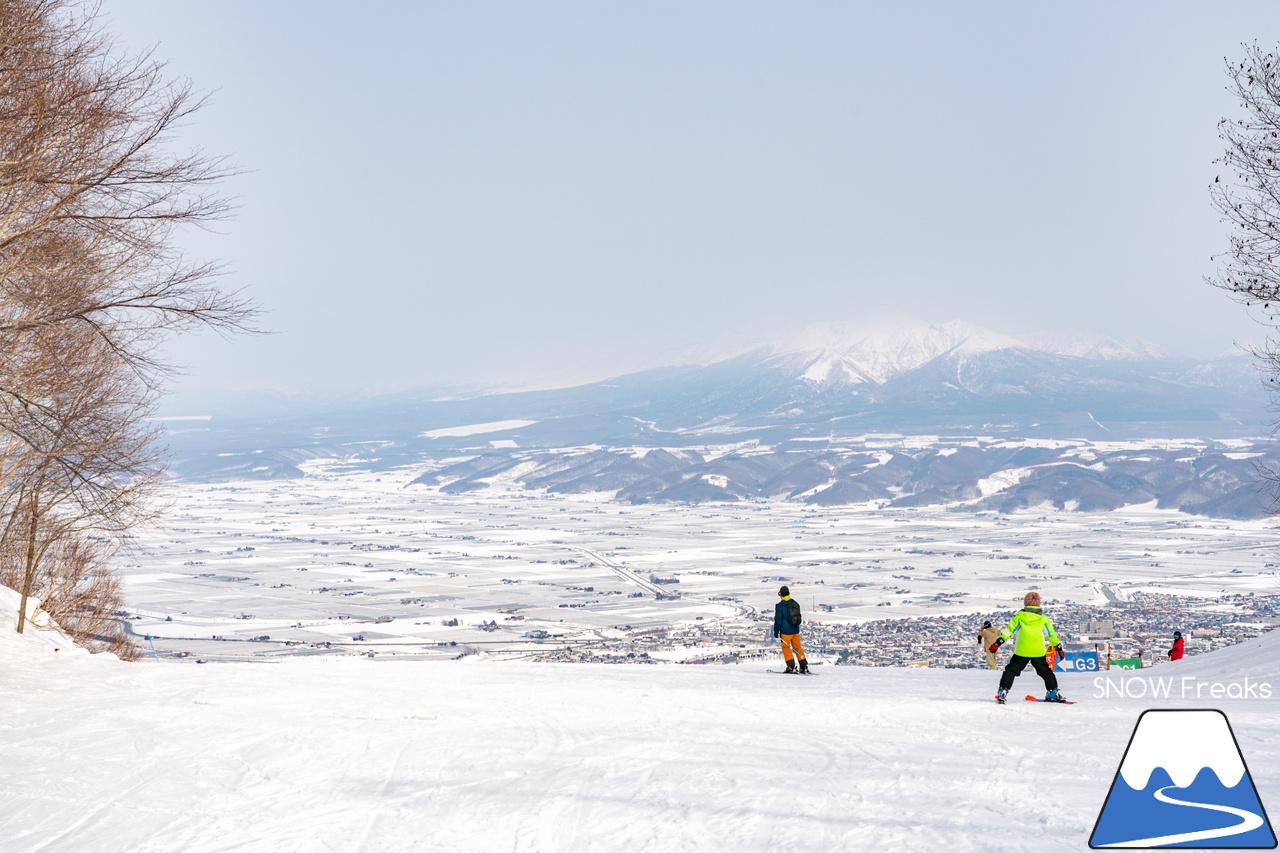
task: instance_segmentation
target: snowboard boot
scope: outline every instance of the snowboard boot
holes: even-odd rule
[[[1044,701],[1049,702],[1066,702],[1065,696],[1058,689],[1054,689],[1047,692]]]
[[[995,698],[999,704],[1005,704],[1007,697],[1007,689],[999,689],[997,694]]]
[[[809,674],[809,669],[807,664],[807,660],[803,658],[799,660],[799,674]]]
[[[797,669],[794,660],[787,660],[786,663],[785,674],[793,674],[797,673]]]

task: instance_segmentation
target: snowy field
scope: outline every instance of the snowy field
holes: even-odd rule
[[[779,502],[633,506],[594,496],[560,496],[500,487],[453,497],[407,484],[412,472],[338,473],[317,463],[304,480],[213,485],[174,484],[167,528],[150,531],[124,567],[133,630],[152,639],[158,652],[209,660],[320,653],[454,658],[464,650],[489,658],[536,657],[554,646],[628,650],[637,636],[673,626],[738,626],[762,649],[765,630],[753,620],[772,609],[780,581],[788,583],[810,619],[833,625],[879,619],[989,612],[1018,606],[1027,588],[1039,587],[1046,600],[1101,605],[1141,591],[1213,598],[1225,593],[1276,592],[1272,522],[1210,519],[1144,506],[1093,514],[1047,510],[1013,515],[948,511],[940,508],[881,510],[870,505],[816,509]],[[680,597],[658,600],[660,590]]]
[[[821,666],[811,678],[767,674],[764,664],[715,667],[568,665],[497,662],[372,661],[356,657],[285,657],[272,662],[178,666],[78,654],[53,632],[12,633],[16,596],[0,588],[0,850],[11,853],[387,853],[394,851],[887,851],[1084,850],[1138,716],[1145,708],[1219,708],[1228,715],[1264,805],[1280,809],[1279,631],[1232,648],[1161,667],[1145,679],[1116,672],[1110,697],[1087,675],[1064,674],[1063,688],[1079,704],[993,703],[994,672]],[[1152,699],[1148,690],[1157,673],[1171,685],[1172,698]],[[1040,690],[1029,672],[1014,686],[1016,695]],[[1269,699],[1244,692],[1261,681],[1274,686]]]

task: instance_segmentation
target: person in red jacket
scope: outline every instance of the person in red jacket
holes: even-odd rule
[[[1172,647],[1169,652],[1169,657],[1171,661],[1181,660],[1184,654],[1184,641],[1180,631],[1174,631],[1174,641]]]

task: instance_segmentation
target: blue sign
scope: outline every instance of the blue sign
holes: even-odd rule
[[[1126,848],[1274,849],[1278,844],[1225,714],[1217,710],[1147,710],[1140,716],[1088,843],[1091,849]]]
[[[1071,672],[1096,672],[1100,669],[1098,656],[1097,652],[1068,652],[1065,656],[1055,662],[1055,670]]]

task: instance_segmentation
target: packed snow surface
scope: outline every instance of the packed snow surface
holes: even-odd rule
[[[361,851],[784,851],[1083,850],[1141,711],[1149,707],[1220,708],[1228,715],[1264,804],[1280,802],[1280,690],[1205,701],[1185,697],[1188,683],[1280,683],[1275,664],[1279,634],[1136,674],[1062,675],[1063,690],[1079,703],[1068,706],[1020,701],[1043,690],[1029,670],[1015,685],[1016,700],[1003,707],[992,702],[996,672],[819,666],[814,677],[771,675],[764,664],[713,666],[441,662],[289,657],[274,663],[173,664],[65,654],[61,636],[45,631],[13,634],[13,594],[0,588],[0,691],[0,849],[8,853],[165,853]],[[1165,698],[1151,699],[1150,685],[1160,676],[1176,687]],[[1101,679],[1121,687],[1105,696]]]

